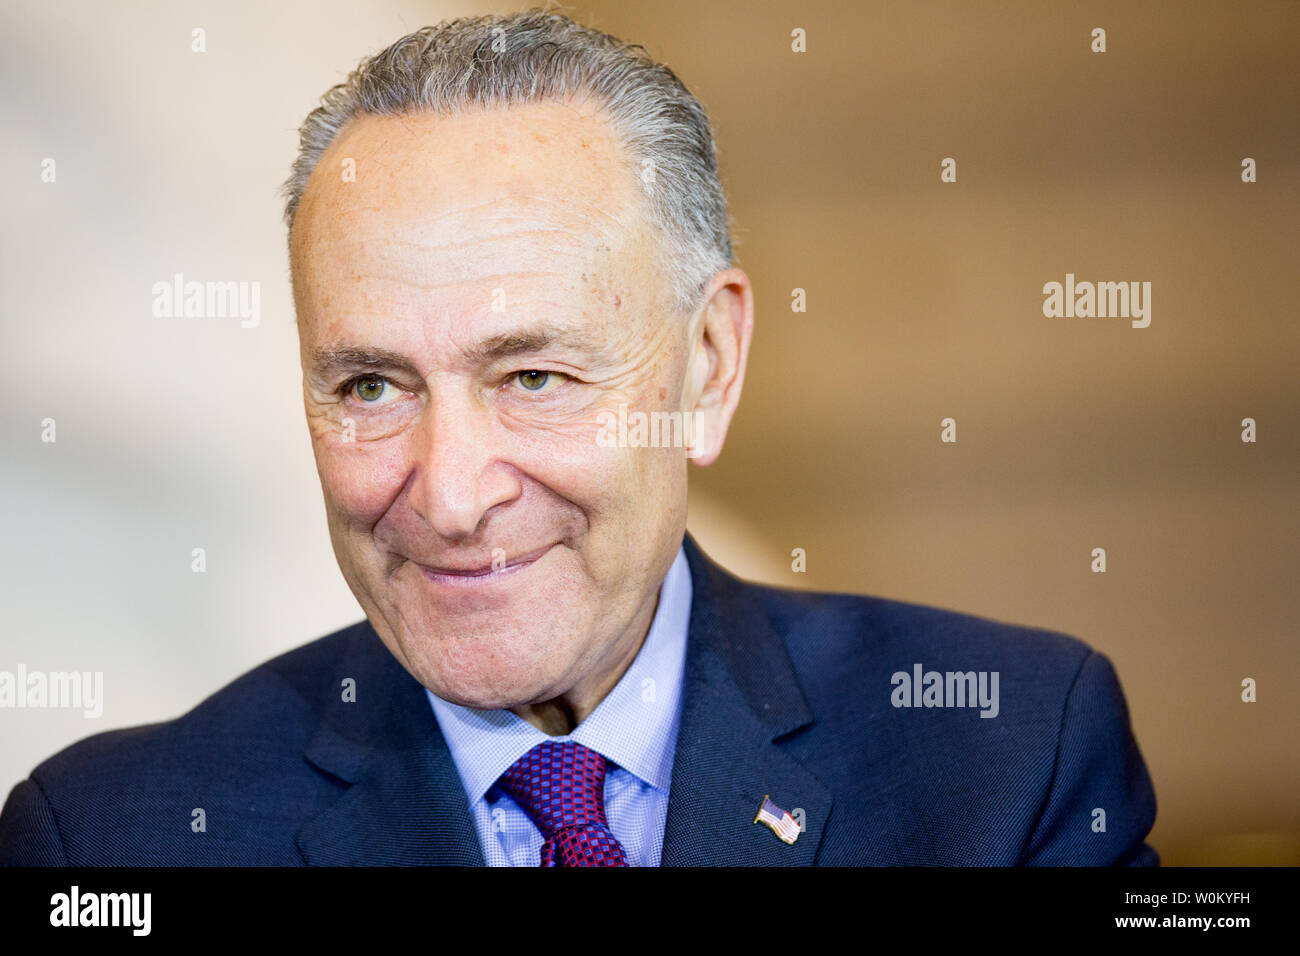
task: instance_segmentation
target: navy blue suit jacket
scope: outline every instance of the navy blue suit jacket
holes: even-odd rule
[[[1124,698],[1109,660],[1072,637],[871,597],[780,590],[741,582],[710,561],[687,536],[686,549],[694,586],[680,724],[663,845],[662,865],[1069,865],[1156,864],[1159,858],[1144,841],[1156,815],[1153,788],[1131,731]],[[94,735],[46,760],[12,791],[0,817],[0,863],[41,865],[253,865],[484,864],[462,784],[422,688],[383,646],[368,622],[362,622],[257,666],[176,720]],[[1000,673],[999,714],[985,719],[972,707],[895,707],[891,674],[924,670]],[[806,828],[790,846],[753,820],[765,794],[782,809],[801,809]],[[357,701],[342,701],[341,681],[355,678]],[[190,828],[194,809],[204,809],[205,832]]]

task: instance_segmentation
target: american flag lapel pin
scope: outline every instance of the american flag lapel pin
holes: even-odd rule
[[[801,831],[800,826],[790,813],[775,805],[766,794],[753,822],[766,824],[781,840],[788,844],[793,844]]]

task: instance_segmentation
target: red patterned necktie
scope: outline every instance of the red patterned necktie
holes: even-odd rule
[[[545,841],[541,849],[541,866],[581,867],[602,866],[629,867],[623,848],[614,837],[607,824],[603,796],[607,762],[600,754],[574,742],[546,741],[537,745],[508,768],[498,783],[528,815],[541,832]]]

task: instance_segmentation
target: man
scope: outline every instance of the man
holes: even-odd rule
[[[367,620],[258,667],[175,721],[95,736],[54,756],[14,789],[0,819],[0,860],[33,864],[388,864],[541,865],[1150,864],[1154,797],[1110,662],[1071,638],[880,599],[783,591],[740,583],[710,561],[685,533],[688,458],[703,466],[717,459],[741,393],[754,316],[749,278],[732,264],[726,213],[707,117],[680,80],[644,53],[555,14],[461,19],[404,38],[364,64],[308,118],[286,196],[306,410],[336,558]]]

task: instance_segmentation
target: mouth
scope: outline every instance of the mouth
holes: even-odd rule
[[[508,559],[501,558],[486,565],[473,567],[428,565],[412,561],[427,580],[440,584],[456,587],[477,587],[492,583],[519,572],[532,565],[552,549],[555,544],[551,544],[531,552]]]

